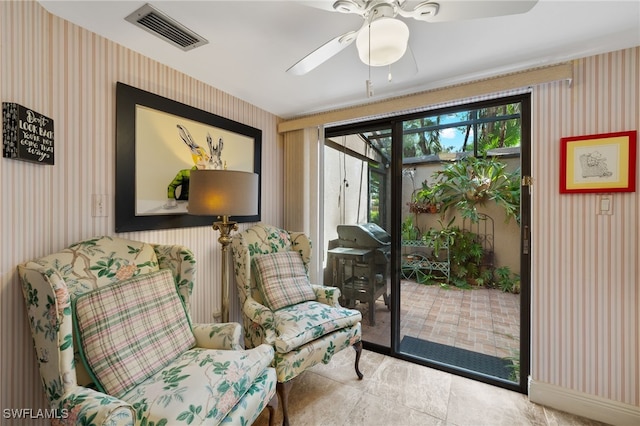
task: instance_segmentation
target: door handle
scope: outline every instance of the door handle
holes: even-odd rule
[[[523,238],[522,244],[523,243],[522,251],[524,255],[528,255],[529,254],[530,246],[530,240],[529,236],[530,234],[528,225],[524,225]]]

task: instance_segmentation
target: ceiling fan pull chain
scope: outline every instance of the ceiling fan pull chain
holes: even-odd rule
[[[391,65],[390,63],[389,65],[388,80],[388,82],[391,82],[392,80]]]
[[[374,94],[373,85],[372,81],[368,79],[367,81],[366,79],[366,93],[368,98],[373,97]]]
[[[366,81],[366,94],[368,98],[373,97],[374,93],[373,89],[373,85],[371,79],[371,64],[369,60],[368,67],[368,78]],[[368,27],[369,35],[369,47],[368,45],[369,53],[369,57],[370,59],[371,49],[371,36],[370,38],[371,31],[371,25],[370,23]]]

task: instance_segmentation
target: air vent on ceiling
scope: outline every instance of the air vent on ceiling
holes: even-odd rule
[[[126,17],[125,20],[157,36],[183,50],[187,51],[208,43],[207,40],[149,4],[146,4],[141,7]]]

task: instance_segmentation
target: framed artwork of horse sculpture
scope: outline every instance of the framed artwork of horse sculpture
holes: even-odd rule
[[[215,218],[187,215],[190,171],[197,169],[223,169],[252,172],[260,175],[262,130],[252,127],[118,82],[116,88],[116,232],[120,232],[210,225]],[[257,215],[232,218],[238,222],[260,222],[260,207]]]

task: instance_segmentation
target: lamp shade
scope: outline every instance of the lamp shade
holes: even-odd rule
[[[397,19],[386,17],[382,17],[371,22],[369,26],[362,29],[357,36],[356,44],[360,59],[366,64],[372,66],[383,66],[391,64],[397,61],[405,54],[409,37],[409,29],[405,23]]]
[[[189,214],[196,215],[219,216],[249,216],[258,214],[259,178],[257,174],[248,172],[225,170],[192,170],[190,174],[189,193],[189,198],[187,210]]]

